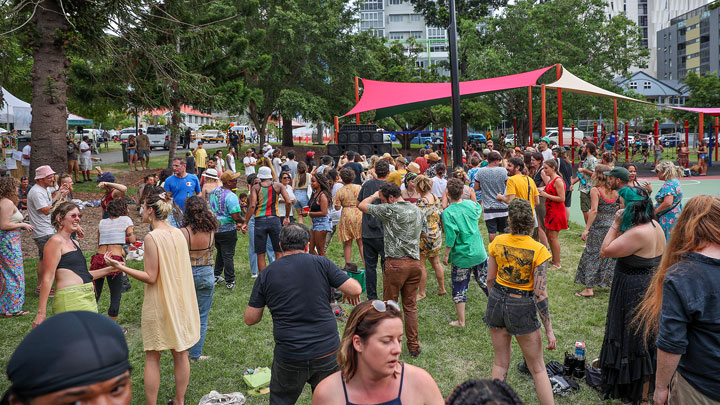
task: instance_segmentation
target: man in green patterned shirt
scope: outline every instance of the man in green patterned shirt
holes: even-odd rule
[[[428,232],[428,225],[425,217],[416,205],[402,200],[400,189],[397,184],[389,182],[382,185],[378,191],[361,202],[358,207],[362,212],[373,216],[379,219],[383,225],[384,233],[385,264],[383,270],[383,293],[384,299],[397,301],[401,294],[408,349],[412,357],[417,357],[421,351],[419,346],[416,296],[424,265],[419,261],[420,255],[419,249],[420,235]],[[382,203],[378,205],[371,204],[378,198]]]

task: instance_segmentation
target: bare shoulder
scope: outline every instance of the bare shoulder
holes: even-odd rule
[[[429,404],[443,404],[444,400],[437,384],[432,376],[427,371],[422,368],[405,363],[405,371],[403,393],[403,399],[407,393],[422,399],[422,403]],[[414,400],[410,402],[416,403]]]
[[[344,395],[342,387],[341,373],[338,371],[323,379],[316,387],[313,394],[312,404],[332,405],[333,404],[344,404]]]

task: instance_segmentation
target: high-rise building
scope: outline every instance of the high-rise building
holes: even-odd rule
[[[448,45],[447,32],[445,28],[435,28],[427,25],[422,15],[415,12],[413,6],[409,0],[362,0],[360,4],[360,31],[370,31],[377,36],[384,37],[389,44],[396,41],[406,44],[410,43],[408,39],[413,38],[419,49],[415,62],[418,68],[430,68],[442,61],[448,61]],[[441,69],[440,74],[450,74],[445,69]]]
[[[688,72],[707,73],[720,70],[720,8],[711,9],[706,5],[672,19],[669,27],[657,32],[657,42],[658,78],[682,80]]]
[[[658,77],[657,51],[658,47],[656,33],[662,29],[669,26],[672,19],[689,12],[710,2],[712,0],[606,0],[606,11],[609,18],[624,13],[629,19],[636,23],[641,30],[642,38],[642,45],[650,50],[648,65],[643,71],[654,77]]]

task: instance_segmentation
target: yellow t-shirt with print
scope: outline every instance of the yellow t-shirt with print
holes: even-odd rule
[[[207,153],[205,149],[197,149],[194,154],[196,162],[196,166],[199,168],[206,168],[206,165]]]
[[[405,175],[406,175],[407,171],[408,170],[402,169],[393,172],[388,175],[387,180],[389,182],[393,182],[397,184],[399,186],[401,186]]]
[[[526,235],[502,234],[496,237],[488,246],[488,254],[494,258],[498,266],[496,282],[504,286],[521,290],[532,291],[534,287],[534,268],[549,260],[552,256],[545,246]]]
[[[508,178],[506,186],[506,195],[513,195],[517,198],[528,200],[534,211],[535,205],[535,197],[539,197],[539,193],[533,179],[527,176],[521,174],[517,174]]]

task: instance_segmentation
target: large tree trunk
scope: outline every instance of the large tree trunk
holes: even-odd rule
[[[282,146],[286,147],[290,147],[294,146],[292,130],[292,119],[290,116],[289,118],[283,115],[282,120],[283,125],[282,136]]]
[[[66,68],[70,65],[65,53],[65,44],[63,36],[68,27],[64,14],[55,0],[43,0],[37,9],[33,20],[37,33],[33,46],[33,54],[34,62],[31,75],[32,89],[32,111],[31,134],[32,144],[30,173],[26,174],[33,182],[35,169],[43,165],[50,165],[54,171],[61,173],[67,170],[66,140],[67,132],[67,81]]]
[[[173,101],[172,109],[171,114],[171,120],[169,145],[168,162],[168,167],[172,167],[173,160],[176,156],[177,143],[178,141],[179,127],[182,119],[181,114],[181,104],[179,98],[175,97]]]

